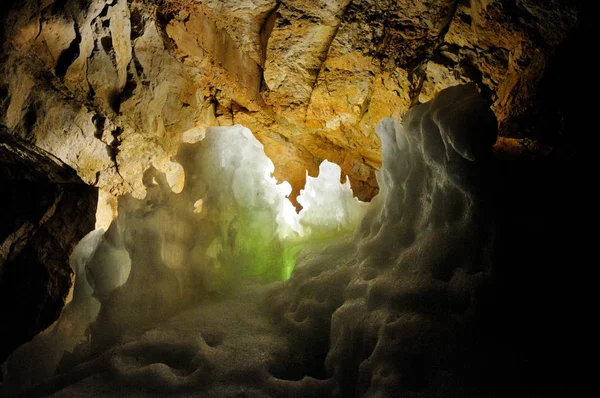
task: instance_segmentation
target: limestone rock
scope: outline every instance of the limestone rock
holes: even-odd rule
[[[314,175],[323,158],[341,164],[359,198],[367,200],[378,192],[373,172],[380,167],[380,144],[373,127],[383,116],[400,118],[414,105],[432,99],[442,88],[473,81],[492,102],[502,136],[538,139],[556,136],[557,127],[550,124],[534,131],[529,114],[557,113],[553,110],[535,110],[544,81],[550,80],[547,65],[555,59],[558,48],[568,42],[578,24],[576,3],[568,0],[526,0],[510,3],[500,0],[386,1],[356,0],[317,1],[295,0],[178,0],[174,1],[126,0],[80,2],[47,0],[42,2],[28,1],[16,5],[4,18],[4,56],[1,61],[0,87],[5,94],[0,107],[0,122],[25,139],[50,152],[75,169],[84,181],[118,195],[130,192],[139,198],[145,194],[140,175],[152,164],[159,169],[170,161],[185,131],[217,125],[247,124],[266,147],[267,154],[277,155],[275,175],[281,180],[289,179],[296,195],[303,184],[305,170]]]

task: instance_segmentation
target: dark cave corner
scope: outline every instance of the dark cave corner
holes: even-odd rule
[[[58,317],[71,287],[73,274],[69,265],[69,256],[74,246],[85,234],[94,229],[97,200],[97,189],[83,183],[72,169],[45,152],[11,135],[4,127],[0,127],[0,179],[1,193],[0,198],[2,210],[0,217],[0,311],[2,318],[0,325],[0,363],[4,361],[13,350],[53,323]]]
[[[535,111],[526,115],[519,123],[532,129],[527,133],[551,150],[543,154],[526,149],[517,156],[507,156],[501,151],[496,151],[486,186],[496,222],[496,237],[494,285],[485,296],[485,309],[481,322],[481,336],[488,337],[499,360],[490,364],[493,375],[511,370],[508,379],[518,386],[524,386],[536,396],[564,396],[587,393],[593,373],[584,360],[595,341],[589,316],[593,313],[593,279],[589,276],[593,244],[588,225],[592,207],[592,196],[584,192],[592,179],[591,152],[593,148],[588,137],[593,105],[580,100],[588,89],[581,84],[574,84],[570,77],[578,75],[585,56],[583,48],[590,33],[583,23],[572,32],[551,57],[538,88]]]

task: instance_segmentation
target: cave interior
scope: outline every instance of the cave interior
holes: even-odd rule
[[[588,396],[593,390],[593,241],[591,155],[592,107],[587,39],[591,38],[579,0],[335,0],[10,0],[0,4],[0,396],[391,397]]]

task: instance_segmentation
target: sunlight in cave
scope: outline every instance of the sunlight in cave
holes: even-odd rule
[[[265,282],[288,279],[295,264],[294,256],[304,245],[337,238],[353,232],[367,204],[353,197],[348,178],[342,185],[340,166],[325,160],[321,163],[317,177],[306,176],[306,184],[296,199],[303,207],[299,213],[289,199],[292,189],[288,182],[278,183],[273,176],[274,164],[265,154],[263,146],[246,127],[238,125],[230,127],[214,127],[200,133],[194,128],[185,137],[180,159],[185,166],[173,161],[163,166],[164,175],[159,171],[149,179],[147,201],[156,200],[159,207],[172,207],[168,212],[187,213],[183,203],[192,200],[191,211],[200,227],[195,233],[204,235],[187,254],[178,242],[168,238],[160,243],[162,260],[171,268],[180,268],[190,255],[196,259],[197,267],[205,273],[210,273],[215,287],[222,284],[228,285],[232,279],[257,278]],[[118,213],[115,198],[100,190],[96,229],[107,230]],[[164,225],[160,223],[154,226],[157,234],[163,234]],[[157,189],[166,199],[151,199]],[[133,198],[121,199],[137,204]],[[176,222],[176,219],[166,219],[166,223]],[[128,218],[126,210],[121,219]],[[192,234],[196,227],[187,230]]]
[[[357,224],[360,212],[364,205],[353,197],[348,181],[344,184],[340,184],[341,170],[337,165],[324,161],[321,166],[318,177],[307,176],[307,182],[297,199],[304,208],[298,213],[289,199],[292,189],[288,182],[278,183],[273,176],[274,164],[265,154],[263,146],[246,127],[237,125],[230,127],[216,127],[208,129],[205,138],[196,144],[183,144],[178,158],[189,177],[186,183],[186,194],[190,196],[203,233],[214,231],[212,237],[202,237],[208,244],[209,257],[213,260],[213,276],[230,280],[249,277],[264,281],[284,280],[288,278],[293,268],[295,254],[303,245],[327,238],[333,238],[352,233]],[[194,250],[197,256],[203,257],[201,242]],[[218,284],[230,284],[221,279]]]

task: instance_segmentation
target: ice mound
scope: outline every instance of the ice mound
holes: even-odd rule
[[[496,137],[496,120],[487,103],[480,98],[473,84],[445,89],[431,102],[417,106],[407,113],[402,126],[394,119],[382,119],[376,130],[382,141],[382,169],[377,175],[380,192],[371,203],[353,238],[321,249],[303,253],[291,279],[270,295],[272,314],[301,342],[299,351],[310,346],[320,348],[325,359],[325,374],[335,380],[334,397],[360,396],[379,397],[404,396],[469,396],[461,384],[460,366],[471,348],[470,332],[478,314],[478,296],[490,279],[493,236],[491,226],[481,207],[480,173]]]
[[[323,162],[318,179],[309,178],[299,201],[305,208],[298,214],[291,212],[285,197],[290,189],[271,178],[272,164],[259,156],[262,148],[242,126],[211,129],[198,144],[183,145],[176,161],[185,168],[185,185],[179,194],[172,193],[164,175],[148,169],[145,178],[149,196],[143,201],[123,197],[119,204],[119,217],[106,233],[94,232],[74,257],[87,264],[106,250],[103,258],[113,258],[111,272],[130,263],[129,277],[122,285],[124,271],[102,283],[99,270],[87,272],[89,282],[81,297],[101,304],[94,321],[91,311],[78,325],[79,345],[58,345],[50,351],[47,331],[15,352],[4,366],[4,393],[24,392],[33,396],[154,396],[158,395],[220,397],[313,397],[471,396],[462,365],[478,355],[471,339],[479,310],[479,298],[492,273],[493,236],[480,191],[481,173],[496,137],[496,119],[472,84],[445,89],[431,102],[414,107],[401,124],[391,118],[381,121],[376,128],[382,142],[382,169],[377,175],[381,193],[367,206],[356,202],[334,165]],[[41,372],[33,371],[35,354],[46,361]],[[235,281],[248,280],[281,281],[268,284],[240,284]],[[103,286],[100,293],[91,293],[91,286]],[[353,235],[353,221],[361,220]],[[290,279],[283,281],[297,262]]]

